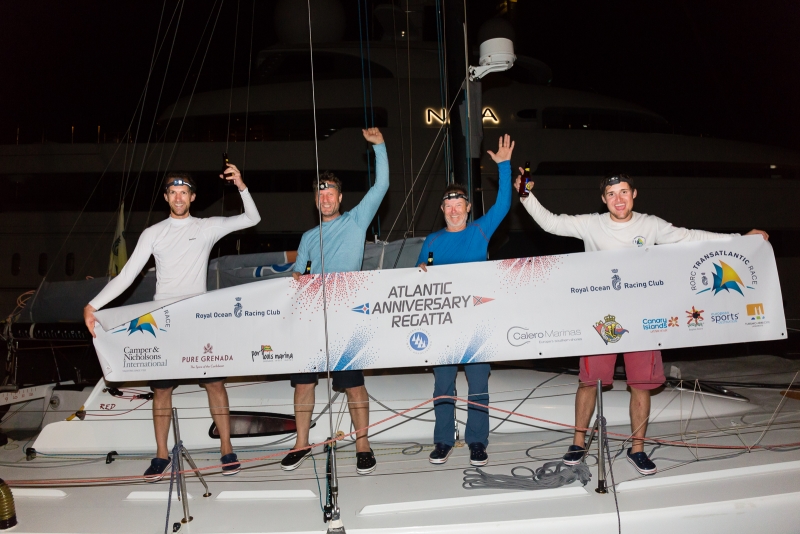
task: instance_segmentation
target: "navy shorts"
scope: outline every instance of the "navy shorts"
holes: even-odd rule
[[[216,377],[212,378],[203,378],[196,380],[181,380],[177,379],[157,380],[150,381],[148,384],[151,390],[158,389],[165,389],[176,388],[181,384],[208,384],[226,380],[226,377]]]
[[[360,370],[351,370],[349,371],[337,371],[331,372],[332,384],[333,389],[339,390],[352,388],[362,386],[365,384],[363,372]],[[290,375],[290,379],[292,387],[301,384],[316,384],[318,380],[318,376],[325,376],[320,373],[300,373]]]

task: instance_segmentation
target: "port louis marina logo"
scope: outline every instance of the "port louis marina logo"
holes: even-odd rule
[[[730,294],[737,294],[744,296],[746,290],[754,290],[758,283],[758,273],[756,267],[749,258],[740,253],[727,250],[717,250],[705,254],[699,257],[689,270],[688,280],[690,290],[697,294],[709,292],[715,296],[723,292]]]
[[[271,345],[261,345],[260,350],[251,350],[251,360],[254,362],[258,360],[268,363],[279,361],[293,361],[293,353],[275,353]]]
[[[244,307],[241,297],[235,297],[235,301],[231,311],[223,310],[206,310],[195,312],[195,318],[199,320],[207,320],[256,317],[263,318],[269,316],[281,316],[280,309],[249,309]]]
[[[384,300],[373,303],[363,303],[351,308],[353,312],[366,315],[384,317],[390,319],[391,328],[416,328],[422,326],[434,326],[448,324],[452,324],[460,311],[492,302],[495,298],[465,294],[458,294],[451,281],[442,283],[422,284],[414,286],[392,286]]]
[[[629,332],[619,323],[617,321],[615,316],[609,314],[604,317],[604,319],[595,323],[594,328],[603,340],[606,345],[610,343],[616,343],[621,339],[624,334]]]

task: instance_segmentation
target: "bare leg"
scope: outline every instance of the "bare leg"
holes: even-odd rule
[[[630,412],[631,426],[633,435],[631,451],[633,453],[642,452],[644,448],[644,439],[646,435],[648,421],[650,412],[651,396],[651,391],[642,389],[630,388],[631,395],[630,408]]]
[[[575,403],[575,426],[579,428],[586,428],[589,426],[591,417],[594,413],[596,401],[596,386],[579,382]],[[586,431],[575,429],[573,444],[578,446],[585,447]]]
[[[369,425],[369,398],[366,389],[364,385],[346,389],[346,393],[348,398],[348,405],[352,421],[355,429],[363,428]],[[370,447],[368,437],[368,431],[364,430],[356,434],[356,452],[370,452]]]
[[[309,433],[315,401],[315,390],[316,384],[296,384],[294,394],[294,408],[297,431],[297,437],[293,449],[304,448],[309,445]]]
[[[157,450],[156,457],[164,459],[169,459],[169,453],[167,444],[171,420],[172,410],[172,392],[173,388],[153,388],[153,419]]]
[[[229,409],[229,401],[224,381],[211,382],[203,385],[206,390],[211,414],[220,436],[220,451],[222,457],[233,452],[230,435],[231,431]]]

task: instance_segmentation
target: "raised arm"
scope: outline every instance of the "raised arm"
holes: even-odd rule
[[[389,170],[388,159],[384,142],[382,135],[378,128],[370,128],[362,131],[365,139],[373,144],[373,149],[375,153],[376,163],[376,178],[375,183],[370,189],[359,204],[350,212],[357,224],[365,231],[378,209],[389,187]]]
[[[532,192],[528,197],[521,199],[522,204],[537,224],[545,231],[552,234],[583,239],[585,225],[582,219],[588,216],[584,215],[575,216],[564,214],[554,214],[543,207]],[[517,176],[514,183],[514,188],[518,190],[521,179],[521,176]],[[524,172],[520,167],[520,175]]]
[[[103,307],[121,294],[130,286],[146,264],[153,251],[154,232],[151,226],[142,233],[132,254],[119,274],[111,280],[101,291],[84,309],[84,318],[86,325],[93,337],[95,337],[94,329],[96,320],[93,313]]]
[[[510,208],[512,198],[511,181],[512,183],[510,161],[515,144],[510,138],[508,134],[504,136],[500,137],[497,152],[487,151],[498,166],[499,178],[498,189],[498,193],[495,204],[488,211],[485,215],[477,220],[476,224],[480,226],[487,238],[490,238],[507,214]]]
[[[220,174],[220,178],[224,178],[236,186],[240,193],[244,210],[241,215],[229,217],[213,217],[209,219],[211,223],[206,231],[212,232],[215,240],[219,240],[226,235],[232,232],[254,226],[260,222],[261,218],[257,208],[247,187],[243,181],[241,172],[235,165],[229,163],[226,174]]]

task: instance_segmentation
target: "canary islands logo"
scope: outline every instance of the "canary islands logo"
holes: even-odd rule
[[[622,338],[623,334],[630,332],[622,327],[623,326],[616,321],[616,317],[613,315],[606,315],[602,321],[599,321],[593,326],[603,340],[606,345],[610,343],[616,343]]]

